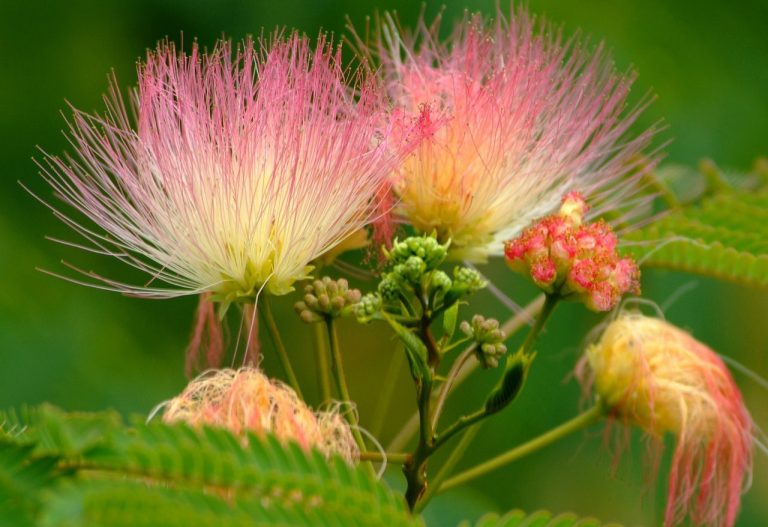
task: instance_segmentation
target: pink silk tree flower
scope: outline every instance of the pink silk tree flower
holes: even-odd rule
[[[592,387],[602,402],[617,420],[640,427],[660,449],[663,445],[663,434],[670,433],[676,437],[676,444],[669,476],[668,497],[664,525],[668,527],[679,525],[688,515],[694,524],[722,527],[733,527],[740,505],[740,497],[751,469],[754,427],[739,390],[723,361],[716,353],[684,331],[660,319],[647,317],[639,314],[621,313],[616,320],[609,323],[598,342],[588,348],[579,370],[586,385]]]
[[[638,193],[638,179],[655,161],[640,155],[652,139],[653,129],[631,138],[627,131],[646,103],[625,112],[627,96],[634,77],[617,73],[602,45],[592,52],[578,36],[564,41],[560,31],[544,22],[538,23],[522,9],[513,10],[507,19],[500,10],[495,20],[485,20],[481,15],[465,16],[445,42],[439,41],[440,18],[429,27],[422,20],[415,34],[402,33],[396,20],[386,17],[372,46],[357,39],[362,52],[378,58],[395,109],[395,130],[401,123],[404,134],[413,133],[414,122],[424,139],[392,176],[400,218],[424,233],[436,232],[441,242],[451,238],[452,257],[478,262],[503,253],[503,242],[515,236],[533,220],[556,211],[564,194],[578,190],[593,205],[592,216],[624,211],[643,200]]]
[[[90,249],[115,257],[152,276],[148,285],[129,285],[86,273],[100,287],[147,297],[165,297],[210,292],[213,300],[226,304],[239,299],[253,302],[261,290],[278,295],[292,291],[294,282],[308,277],[313,261],[361,230],[377,213],[377,198],[388,187],[388,175],[399,160],[398,148],[393,146],[384,104],[374,78],[361,68],[353,72],[342,66],[340,49],[320,37],[314,50],[305,36],[276,34],[270,40],[246,41],[235,50],[229,42],[220,41],[209,55],[194,44],[190,54],[176,51],[172,43],[161,43],[138,68],[138,88],[130,93],[131,112],[113,80],[104,115],[91,115],[75,110],[68,132],[77,156],[46,156],[42,174],[61,199],[96,225],[96,229],[55,212],[88,241]]]

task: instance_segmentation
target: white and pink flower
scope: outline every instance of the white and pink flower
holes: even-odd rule
[[[235,50],[229,42],[221,42],[207,55],[195,44],[189,54],[177,51],[171,43],[161,43],[138,68],[138,89],[130,93],[132,112],[113,81],[104,115],[89,115],[76,109],[68,131],[76,156],[46,156],[42,173],[61,199],[93,223],[95,227],[55,212],[87,239],[89,248],[115,257],[151,275],[148,285],[127,285],[87,272],[90,284],[142,296],[166,297],[211,291],[215,300],[225,302],[255,298],[261,289],[273,294],[284,294],[311,271],[313,261],[365,226],[377,213],[377,197],[388,187],[388,176],[399,161],[398,146],[390,144],[389,122],[374,82],[362,69],[352,74],[341,65],[340,49],[320,37],[314,50],[306,37],[276,35],[269,41],[247,41]]]

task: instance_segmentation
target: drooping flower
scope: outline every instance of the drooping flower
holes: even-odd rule
[[[617,419],[642,428],[661,449],[663,433],[671,433],[677,438],[669,479],[665,527],[677,526],[688,515],[695,524],[722,527],[733,527],[737,515],[744,484],[751,467],[753,425],[739,390],[725,365],[716,353],[684,331],[662,320],[624,312],[606,327],[599,341],[588,348],[584,359],[592,372],[585,379]]]
[[[297,395],[291,388],[268,378],[258,368],[242,368],[238,370],[226,369],[209,371],[192,380],[180,395],[163,404],[163,422],[184,422],[192,426],[208,425],[225,428],[240,436],[248,432],[260,435],[271,432],[281,441],[295,441],[304,449],[314,448],[329,456],[333,454],[339,455],[348,462],[356,462],[359,457],[359,450],[348,424],[337,408],[326,411],[313,412]]]
[[[440,18],[429,27],[422,20],[416,34],[401,33],[397,22],[389,17],[379,28],[379,37],[374,47],[358,42],[365,53],[379,57],[390,97],[398,111],[394,117],[403,134],[413,133],[414,122],[424,139],[392,176],[394,189],[400,203],[397,210],[404,220],[426,234],[436,230],[439,241],[452,240],[452,257],[480,261],[491,255],[503,255],[502,242],[516,235],[533,220],[555,211],[564,193],[579,190],[594,206],[595,217],[636,200],[639,175],[654,163],[639,154],[648,146],[653,130],[629,138],[627,131],[645,104],[625,112],[626,100],[634,76],[618,74],[602,46],[590,52],[586,42],[576,37],[565,40],[560,31],[544,22],[538,23],[522,9],[513,10],[507,19],[500,10],[494,22],[477,15],[467,16],[457,24],[450,39],[442,43],[439,38]]]
[[[221,42],[207,55],[195,43],[189,55],[175,50],[173,44],[161,43],[138,68],[138,89],[130,94],[136,122],[114,82],[106,100],[107,112],[92,116],[76,110],[68,131],[77,157],[46,156],[42,174],[63,200],[95,224],[96,229],[65,217],[65,221],[87,239],[92,249],[112,255],[152,276],[149,285],[127,285],[89,274],[108,288],[143,296],[164,297],[209,291],[218,302],[254,298],[262,288],[272,294],[284,294],[309,273],[313,261],[356,233],[376,214],[376,196],[382,192],[399,154],[391,139],[379,93],[371,76],[360,70],[352,75],[341,63],[340,50],[320,36],[314,51],[306,37],[275,35],[272,40],[246,41],[235,51],[229,42]],[[156,280],[170,287],[152,286]]]
[[[620,257],[616,249],[618,241],[611,227],[602,220],[591,223],[583,223],[588,206],[578,193],[572,192],[565,196],[559,212],[541,219],[527,228],[516,238],[505,242],[505,257],[510,268],[530,277],[536,285],[549,294],[556,294],[563,298],[581,301],[592,311],[607,311],[613,308],[625,293],[639,293],[639,270],[635,262],[629,257]]]

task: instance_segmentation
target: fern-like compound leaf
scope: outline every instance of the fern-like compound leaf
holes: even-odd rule
[[[182,424],[145,423],[138,421],[127,427],[115,413],[68,414],[47,405],[27,411],[21,419],[11,414],[0,416],[0,423],[6,423],[0,435],[0,521],[3,525],[82,526],[268,526],[290,526],[409,527],[423,525],[420,518],[410,515],[402,498],[367,472],[336,457],[328,459],[317,451],[306,451],[297,444],[279,442],[274,436],[236,435],[219,428],[194,429]]]
[[[621,527],[621,526],[615,523],[602,523],[594,518],[586,517],[578,517],[577,515],[570,513],[555,515],[547,511],[539,511],[529,514],[519,510],[513,510],[501,516],[497,514],[489,514],[482,517],[475,523],[473,527]],[[465,522],[458,527],[472,527],[472,524]]]
[[[699,196],[660,215],[658,219],[639,229],[623,236],[626,251],[637,259],[642,266],[666,268],[704,275],[759,287],[768,287],[768,184],[756,174],[747,174],[740,178],[745,183],[738,187],[727,184],[726,179],[711,163],[704,163],[701,169],[710,181],[710,188]]]

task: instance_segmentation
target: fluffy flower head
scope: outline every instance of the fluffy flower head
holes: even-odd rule
[[[596,222],[583,223],[588,207],[582,196],[574,192],[565,196],[559,212],[541,219],[527,228],[516,238],[505,242],[505,255],[508,265],[515,271],[530,276],[534,283],[548,293],[555,293],[563,297],[581,301],[592,311],[607,311],[613,308],[626,292],[639,293],[639,270],[632,258],[621,258],[616,251],[618,240],[611,227],[601,220]]]
[[[47,156],[43,174],[62,199],[97,225],[96,231],[71,220],[65,220],[90,242],[90,248],[116,256],[171,287],[132,286],[106,281],[107,287],[146,296],[170,296],[211,290],[219,301],[254,297],[262,287],[272,294],[286,294],[296,280],[305,278],[315,260],[358,231],[375,215],[375,198],[384,188],[397,156],[390,146],[384,118],[371,78],[361,70],[353,77],[341,65],[340,50],[320,38],[313,52],[307,37],[277,35],[270,40],[247,41],[235,51],[229,42],[220,42],[210,55],[193,46],[190,54],[175,51],[173,44],[163,43],[138,68],[138,89],[132,93],[136,123],[115,86],[106,100],[109,110],[101,117],[75,111],[69,130],[78,159]]]
[[[599,214],[630,198],[641,168],[638,153],[649,143],[650,131],[632,139],[625,136],[639,109],[622,116],[632,78],[617,74],[602,47],[591,53],[577,37],[564,42],[559,32],[545,23],[538,25],[522,8],[507,18],[499,11],[496,21],[485,20],[479,15],[464,18],[444,44],[438,40],[439,18],[431,27],[422,23],[415,35],[403,34],[392,19],[381,26],[378,47],[372,52],[380,57],[389,92],[397,110],[395,120],[403,126],[403,133],[413,133],[414,122],[423,138],[413,154],[392,175],[402,217],[422,232],[436,231],[440,240],[452,239],[452,257],[476,260],[503,253],[502,242],[514,236],[528,223],[555,210],[563,194],[576,189],[589,198]]]
[[[359,451],[345,418],[336,410],[313,412],[296,394],[291,388],[268,378],[256,368],[243,368],[239,370],[212,370],[191,381],[182,393],[165,404],[163,418],[165,422],[185,422],[193,426],[209,425],[223,427],[237,434],[254,433],[258,435],[271,432],[281,441],[296,441],[305,449],[316,448],[328,456],[336,453],[350,463],[359,459]]]
[[[661,436],[667,432],[674,434],[677,442],[671,466],[665,527],[677,526],[687,514],[696,525],[733,526],[738,512],[743,484],[751,466],[752,422],[743,402],[741,394],[724,363],[712,350],[680,329],[660,319],[625,313],[608,325],[598,343],[587,348],[586,359],[591,371],[588,381],[600,397],[619,419],[640,427],[661,445]]]

